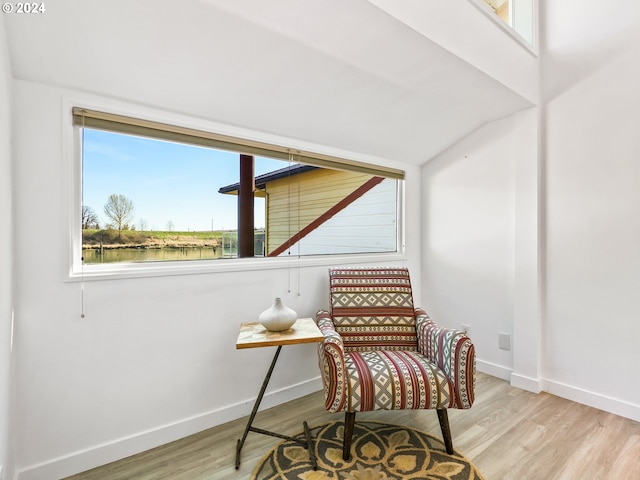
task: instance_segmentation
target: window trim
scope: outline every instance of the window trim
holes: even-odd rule
[[[315,152],[325,150],[319,146],[314,153],[308,149],[309,144],[296,145],[287,139],[182,116],[123,105],[117,107],[117,113],[113,106],[98,105],[94,102],[70,98],[62,98],[63,158],[65,175],[62,184],[66,215],[63,219],[64,247],[64,282],[71,282],[232,272],[320,266],[342,264],[358,264],[405,261],[404,194],[404,170],[383,166],[373,162],[382,160],[359,154],[348,155],[362,160],[344,160],[343,169],[361,171],[361,167],[368,168],[367,173],[373,172],[397,180],[396,252],[312,255],[284,257],[252,258],[237,258],[220,261],[203,260],[102,264],[83,265],[81,261],[82,253],[81,224],[82,192],[82,150],[80,130],[73,113],[73,108],[99,112],[115,117],[124,117],[186,130],[199,132],[236,141],[245,139],[248,143],[278,148],[282,150],[295,152],[295,161],[299,161],[298,153],[311,161],[327,159],[335,169],[343,159],[335,154],[345,153],[334,149],[327,154]],[[278,147],[278,143],[294,144],[290,148]]]

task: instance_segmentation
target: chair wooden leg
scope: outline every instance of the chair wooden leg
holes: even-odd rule
[[[443,409],[437,409],[437,412],[440,425],[447,453],[452,455],[454,452],[450,428],[448,418],[448,413],[446,409],[442,408]]]
[[[346,411],[345,414],[344,429],[343,452],[343,460],[347,461],[350,457],[351,451],[351,445],[355,422],[356,412],[352,412]]]

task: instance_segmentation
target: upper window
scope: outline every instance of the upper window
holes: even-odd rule
[[[523,39],[530,45],[534,45],[534,0],[482,0],[497,16],[517,33]]]
[[[399,181],[403,175],[400,171],[228,137],[126,117],[74,108],[74,123],[81,145],[81,185],[80,232],[75,236],[81,244],[76,249],[85,268],[95,264],[114,264],[193,260],[223,261],[234,258],[377,253],[397,252],[399,243],[398,216]]]

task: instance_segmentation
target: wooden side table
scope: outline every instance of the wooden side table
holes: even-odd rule
[[[278,346],[265,377],[242,437],[237,443],[235,468],[239,470],[240,462],[240,454],[249,431],[280,438],[298,443],[308,449],[313,469],[317,470],[317,463],[312,443],[310,431],[306,420],[303,424],[306,441],[255,427],[252,424],[261,402],[283,345],[289,345],[320,342],[324,339],[322,334],[312,318],[301,318],[288,330],[281,332],[271,332],[267,330],[258,322],[242,323],[240,327],[240,332],[236,344],[236,349],[254,348],[272,346]]]

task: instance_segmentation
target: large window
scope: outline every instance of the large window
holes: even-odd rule
[[[83,271],[106,264],[113,268],[119,265],[192,260],[221,262],[240,257],[258,258],[350,254],[390,253],[399,251],[399,194],[401,171],[234,138],[169,125],[78,108],[73,109],[73,118],[81,153],[81,202],[78,240]]]

